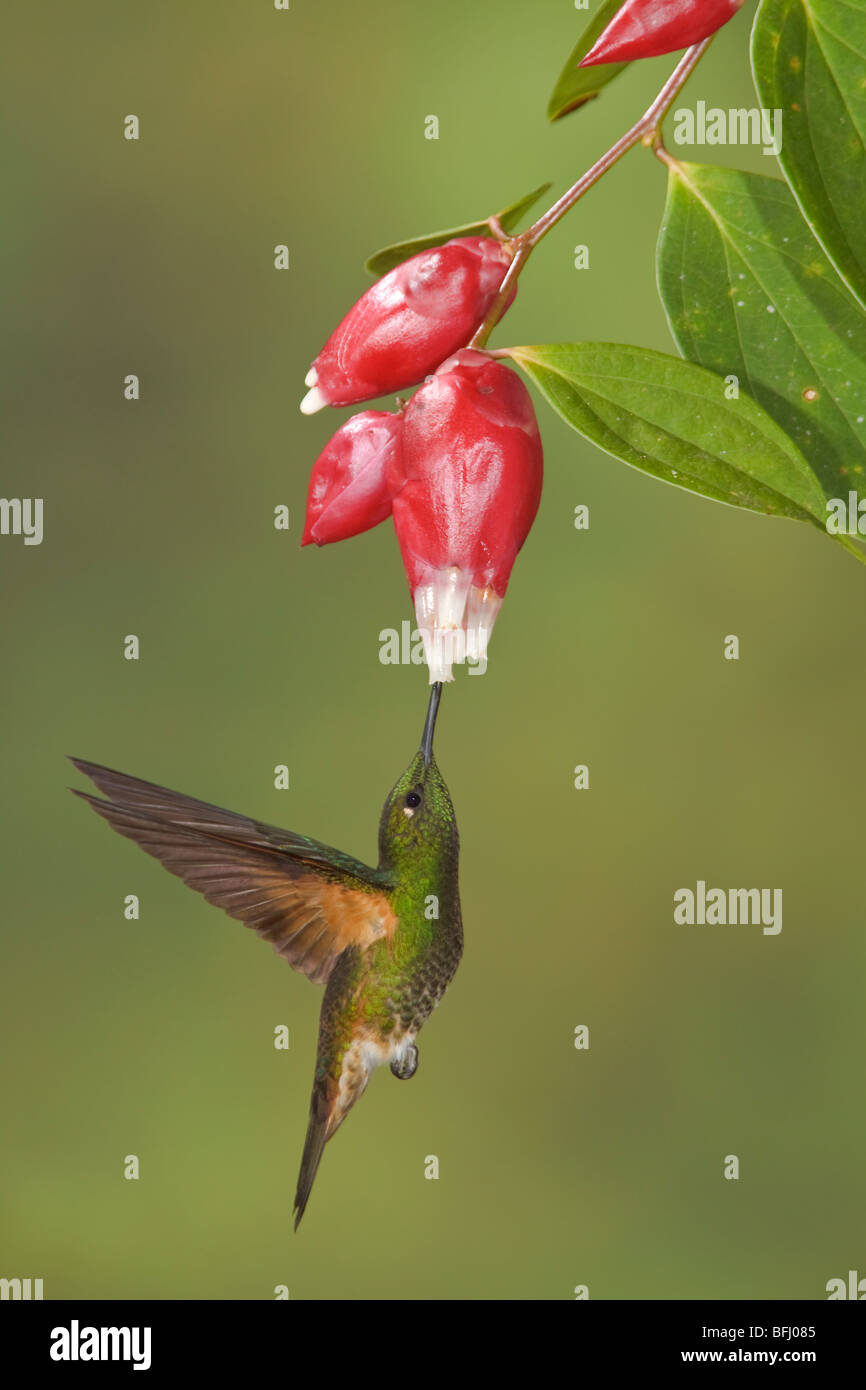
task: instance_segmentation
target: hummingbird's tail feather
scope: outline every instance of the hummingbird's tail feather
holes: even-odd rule
[[[326,1096],[319,1087],[315,1087],[311,1101],[309,1121],[294,1201],[294,1229],[297,1230],[307,1205],[322,1156],[325,1145],[332,1132],[329,1128],[333,1106],[329,1104]]]
[[[365,1089],[373,1068],[388,1058],[388,1047],[378,1041],[366,1015],[364,991],[367,969],[362,953],[354,946],[341,955],[327,983],[320,1016],[315,1076],[311,1098],[308,1126],[294,1203],[296,1231],[304,1213],[325,1147]]]
[[[294,1202],[295,1219],[294,1226],[296,1231],[305,1211],[326,1143],[332,1138],[350,1110],[364,1092],[375,1063],[384,1059],[384,1049],[381,1057],[371,1058],[369,1045],[357,1038],[348,1048],[343,1058],[338,1082],[330,1076],[324,1084],[317,1080],[312,1093],[309,1120]]]

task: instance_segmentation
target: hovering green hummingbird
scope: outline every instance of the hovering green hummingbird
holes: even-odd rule
[[[433,738],[442,684],[432,686],[420,749],[385,801],[379,828],[379,866],[375,869],[323,844],[85,761],[71,759],[109,800],[78,792],[115,830],[134,841],[211,902],[250,927],[311,980],[325,983],[308,1128],[294,1203],[296,1230],[307,1204],[323,1150],[365,1088],[374,1067],[387,1062],[398,1079],[410,1079],[418,1065],[417,1034],[453,979],[462,954],[463,936],[458,890],[458,832],[450,795],[433,756]]]

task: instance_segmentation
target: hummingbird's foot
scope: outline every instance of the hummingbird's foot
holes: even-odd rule
[[[395,1059],[391,1064],[391,1070],[394,1076],[402,1080],[410,1079],[416,1073],[419,1057],[417,1046],[412,1042],[400,1058]]]

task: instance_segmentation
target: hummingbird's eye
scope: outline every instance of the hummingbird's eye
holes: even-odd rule
[[[421,797],[419,793],[413,791],[407,794],[405,798],[405,806],[408,808],[416,808],[421,802]]]

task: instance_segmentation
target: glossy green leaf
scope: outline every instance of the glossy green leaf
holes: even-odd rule
[[[658,285],[677,345],[686,357],[725,376],[737,376],[741,386],[779,422],[808,460],[829,498],[847,494],[848,488],[866,489],[866,318],[810,232],[785,182],[727,169],[688,164],[671,166],[667,202],[658,250]]]
[[[840,274],[861,302],[866,305],[866,0],[763,0],[753,29],[752,62],[756,85],[763,107],[783,112],[783,137],[779,160],[799,205]]]
[[[365,269],[373,275],[381,276],[412,256],[424,250],[441,245],[455,238],[494,235],[486,219],[444,230],[390,245],[376,252],[365,262]],[[551,187],[551,182],[546,182],[516,202],[509,205],[495,215],[505,231],[510,233],[516,230],[523,216]]]
[[[560,75],[548,104],[548,118],[552,121],[559,119],[599,95],[600,91],[627,67],[628,63],[605,64],[586,69],[579,68],[578,64],[588,53],[624,2],[624,0],[605,0],[594,19],[588,25],[569,57]]]
[[[803,455],[770,416],[744,393],[730,400],[723,377],[675,357],[639,347],[599,343],[576,343],[511,348],[509,353],[569,425],[611,455],[658,478],[717,501],[765,513],[812,521],[823,527],[826,513],[823,492]]]

